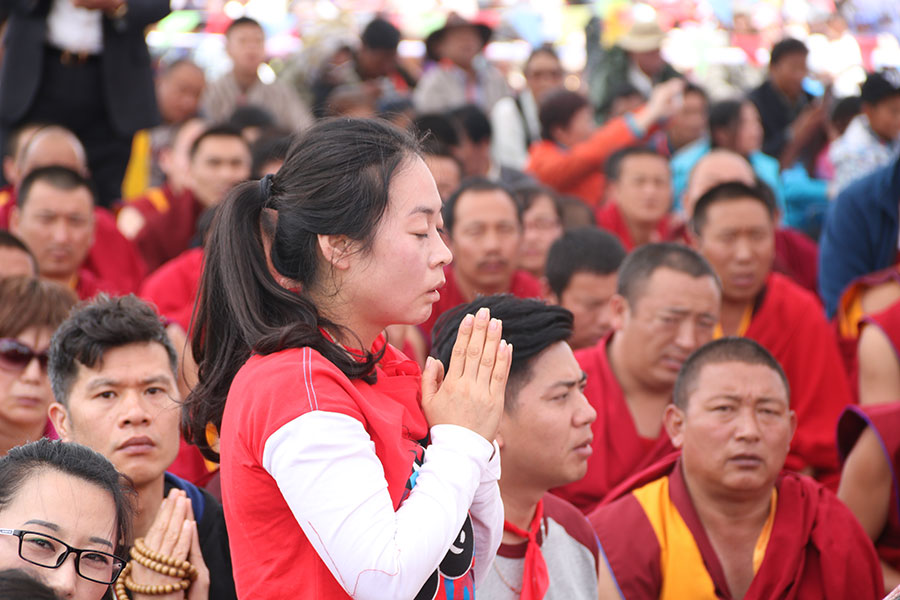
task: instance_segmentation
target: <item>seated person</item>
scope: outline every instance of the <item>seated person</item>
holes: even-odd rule
[[[621,595],[631,600],[664,598],[772,600],[805,598],[880,599],[884,592],[874,548],[852,513],[829,491],[809,477],[782,471],[797,420],[790,406],[788,380],[775,358],[757,343],[743,338],[722,338],[699,349],[684,364],[675,387],[672,403],[665,412],[665,427],[674,445],[681,449],[680,457],[663,461],[634,478],[627,493],[589,515]]]
[[[448,146],[434,137],[430,136],[423,141],[422,148],[422,157],[436,183],[439,195],[444,203],[458,189],[462,180],[462,165]]]
[[[643,142],[653,126],[670,115],[675,110],[675,100],[684,85],[682,80],[674,80],[656,87],[648,102],[635,112],[613,119],[598,127],[594,124],[592,107],[584,96],[567,90],[561,90],[548,94],[543,101],[539,111],[542,140],[532,145],[527,171],[542,183],[550,187],[560,194],[576,196],[592,208],[602,205],[605,184],[603,170],[606,161],[616,150]]]
[[[663,425],[663,415],[669,405],[678,371],[691,352],[712,339],[715,325],[718,321],[721,299],[720,284],[711,266],[696,252],[680,244],[664,243],[643,245],[627,256],[618,270],[617,292],[609,301],[612,314],[612,333],[593,346],[576,352],[576,358],[588,377],[585,395],[599,415],[593,425],[593,451],[585,478],[557,489],[556,493],[587,513],[616,488],[635,473],[674,451]]]
[[[573,350],[592,347],[611,332],[613,316],[609,302],[617,288],[617,272],[626,255],[625,249],[616,237],[608,232],[592,226],[569,230],[551,246],[548,256],[545,277],[545,299],[551,304],[560,306],[570,311],[574,318],[572,334],[567,342]]]
[[[900,345],[900,300],[897,300],[886,309],[864,317],[860,323],[861,331],[858,346],[858,400],[861,405],[881,404],[900,401],[900,364],[898,360]]]
[[[616,152],[607,162],[605,168],[608,186],[605,204],[597,212],[597,225],[615,234],[627,251],[646,243],[663,241],[669,238],[670,222],[670,211],[672,200],[668,159],[655,150],[644,147],[630,147]]]
[[[99,279],[84,266],[95,236],[94,192],[91,183],[77,172],[61,166],[50,166],[32,170],[24,179],[18,188],[17,203],[10,214],[10,232],[22,240],[35,257],[40,277],[73,290],[80,299],[88,299],[103,291],[115,291],[115,287]]]
[[[491,142],[493,135],[491,123],[483,110],[474,104],[468,104],[452,110],[447,115],[456,129],[458,142],[451,149],[463,168],[463,177],[483,177],[502,182],[513,187],[534,183],[532,178],[519,170],[493,161],[491,154]]]
[[[166,471],[178,456],[183,464],[195,446],[178,454],[181,441],[179,396],[175,380],[176,353],[156,313],[148,306],[133,296],[111,299],[102,297],[74,312],[57,330],[51,346],[49,370],[56,402],[50,408],[50,416],[62,439],[83,444],[104,454],[120,471],[131,479],[138,494],[134,525],[135,537],[144,538],[150,550],[159,551],[160,539],[153,545],[154,537],[174,527],[168,520],[181,518],[186,524],[175,523],[178,531],[187,528],[203,556],[189,559],[196,566],[205,565],[210,570],[209,598],[236,598],[222,507],[210,494]],[[178,579],[135,567],[130,576],[139,585],[177,584]]]
[[[692,83],[686,83],[682,95],[681,105],[665,124],[659,140],[655,145],[659,151],[667,157],[671,157],[680,150],[700,140],[705,135],[709,114],[709,98],[705,90],[701,87]]]
[[[0,277],[23,276],[38,277],[37,264],[34,256],[25,244],[17,237],[5,230],[0,229]]]
[[[487,306],[492,317],[501,320],[503,338],[516,349],[507,382],[504,409],[496,439],[504,468],[499,483],[505,516],[503,538],[491,571],[478,588],[478,597],[513,600],[522,597],[552,599],[597,600],[598,548],[594,534],[583,515],[572,505],[551,494],[547,490],[582,478],[587,470],[587,461],[591,451],[591,425],[597,414],[583,394],[586,377],[566,341],[572,330],[572,315],[564,309],[545,305],[539,301],[505,295],[481,297],[446,314],[437,325],[432,355],[449,365],[458,327],[465,315]]]
[[[218,204],[235,185],[247,179],[250,175],[251,159],[249,146],[238,131],[228,126],[215,126],[205,130],[196,138],[190,150],[187,192],[162,210],[140,200],[131,205],[141,211],[146,221],[134,239],[151,271],[181,253],[189,247],[197,232],[197,223],[202,213],[209,208]]]
[[[473,301],[479,293],[485,295],[508,293],[524,298],[541,296],[541,285],[531,274],[517,268],[517,259],[522,237],[522,209],[511,192],[501,183],[479,178],[474,178],[463,182],[462,186],[443,204],[442,213],[445,233],[454,261],[444,268],[446,284],[438,290],[440,297],[433,305],[430,317],[420,327],[428,340],[435,322],[442,313],[460,304]]]
[[[741,336],[755,340],[772,353],[784,368],[791,386],[791,407],[797,414],[798,426],[786,464],[788,469],[804,472],[836,487],[838,466],[832,433],[843,408],[853,400],[834,333],[823,315],[817,298],[787,278],[771,271],[775,250],[774,234],[776,209],[770,195],[741,183],[725,183],[711,189],[696,202],[691,223],[693,244],[715,269],[722,283],[723,301],[717,336]]]
[[[12,449],[0,462],[0,569],[21,569],[38,578],[66,600],[99,600],[107,598],[110,587],[124,567],[131,540],[132,523],[131,486],[105,457],[81,445],[43,439]],[[93,555],[97,560],[86,560]]]
[[[0,228],[8,228],[10,213],[17,202],[17,191],[27,174],[40,167],[57,166],[66,167],[89,179],[87,160],[83,145],[71,131],[56,125],[35,127],[27,137],[23,134],[19,136],[22,142],[10,180],[10,185],[0,199]],[[105,208],[94,205],[95,236],[83,266],[111,292],[126,293],[136,291],[146,272],[146,268],[137,250],[117,229],[113,213]],[[22,126],[27,134],[29,126]]]
[[[14,447],[44,437],[56,438],[56,434],[47,416],[47,411],[53,399],[47,372],[47,350],[53,333],[77,300],[70,291],[56,284],[31,277],[0,278],[0,457]]]
[[[535,185],[527,185],[514,188],[515,194],[523,209],[523,228],[522,243],[520,248],[518,266],[532,274],[535,278],[540,279],[544,276],[545,266],[550,247],[563,233],[561,206],[554,193],[547,188]]]

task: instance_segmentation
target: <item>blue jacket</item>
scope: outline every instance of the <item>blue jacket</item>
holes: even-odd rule
[[[833,317],[844,289],[856,278],[895,264],[898,252],[898,228],[900,221],[900,156],[891,163],[853,182],[841,191],[829,211],[820,241],[819,260],[819,289],[829,318]]]

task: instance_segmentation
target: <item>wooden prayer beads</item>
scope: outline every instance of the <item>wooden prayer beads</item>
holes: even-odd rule
[[[140,594],[151,595],[164,595],[187,590],[197,577],[198,571],[190,562],[173,558],[149,549],[144,543],[143,538],[137,538],[130,553],[133,560],[122,571],[115,584],[115,594],[117,600],[128,600],[127,590]],[[163,575],[179,578],[177,583],[146,585],[135,583],[130,576],[134,562]]]

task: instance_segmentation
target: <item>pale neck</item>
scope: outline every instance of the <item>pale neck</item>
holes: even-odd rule
[[[522,485],[512,480],[508,477],[501,477],[499,484],[504,510],[504,520],[524,531],[528,531],[534,518],[537,506],[547,490],[534,489],[532,486]],[[511,532],[503,531],[503,543],[520,543],[525,539]]]

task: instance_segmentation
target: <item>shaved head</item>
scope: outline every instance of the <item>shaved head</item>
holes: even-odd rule
[[[749,186],[755,186],[756,177],[752,167],[746,159],[733,151],[722,149],[713,149],[699,160],[691,171],[687,187],[683,200],[683,210],[687,218],[691,219],[695,204],[700,197],[715,186],[728,182],[739,182]]]
[[[77,136],[67,129],[63,127],[53,125],[44,127],[34,133],[23,148],[20,154],[17,167],[19,181],[13,182],[18,184],[21,179],[36,168],[51,166],[62,166],[73,170],[83,175],[87,175],[87,160],[84,148]]]

